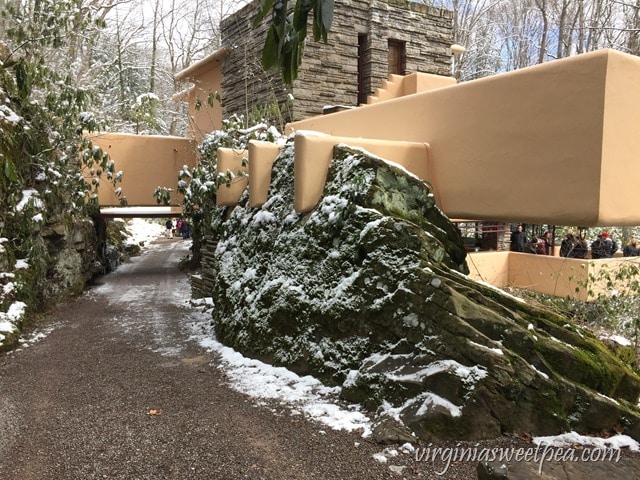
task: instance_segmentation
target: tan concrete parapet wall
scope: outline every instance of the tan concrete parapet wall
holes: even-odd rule
[[[589,299],[587,289],[579,284],[587,281],[590,269],[590,260],[585,260],[510,252],[509,257],[509,286],[515,287],[561,297],[570,297],[585,301]],[[580,292],[575,292],[577,287]]]
[[[448,86],[457,85],[457,80],[453,77],[423,73],[418,73],[407,74],[403,79],[403,96],[421,92],[429,91]]]
[[[273,164],[276,158],[281,151],[281,147],[273,143],[253,140],[248,144],[248,154],[249,158],[248,169],[249,177],[248,181],[249,189],[249,205],[253,208],[257,208],[263,205],[268,199],[268,193],[271,181],[271,176]]]
[[[374,96],[369,96],[367,100],[367,104],[371,104],[421,92],[424,92],[457,84],[456,78],[444,76],[415,72],[404,76],[396,75],[390,75],[388,79],[383,82],[382,87],[377,88]]]
[[[499,288],[505,288],[510,286],[509,279],[509,262],[510,252],[483,252],[478,254],[468,253],[466,260],[470,271],[469,275],[473,280],[484,282]]]
[[[216,204],[219,206],[236,206],[244,190],[248,184],[248,177],[239,175],[238,172],[247,173],[247,165],[243,165],[243,161],[248,155],[248,150],[236,150],[229,148],[217,148],[217,174],[225,174],[228,170],[232,173],[234,177],[231,181],[230,185],[223,184],[218,187],[216,198]]]
[[[429,147],[428,143],[402,142],[357,138],[337,137],[315,133],[297,132],[294,138],[294,208],[298,213],[307,212],[314,208],[321,198],[335,146],[343,144],[362,149],[393,163],[421,179],[427,181],[431,180]],[[228,170],[234,174],[240,171],[248,173],[248,177],[236,177],[229,186],[223,184],[218,188],[217,205],[233,206],[237,204],[245,187],[249,185],[249,201],[251,208],[259,207],[267,201],[273,163],[282,148],[274,143],[253,140],[249,142],[248,150],[244,151],[222,148],[217,149],[217,174],[223,174]],[[247,166],[241,165],[246,157]]]
[[[310,132],[297,132],[294,138],[294,208],[298,213],[310,211],[317,205],[321,198],[335,146],[341,144],[362,148],[375,155],[395,163],[422,179],[429,180],[429,145],[425,143],[392,141],[358,138],[336,137],[329,135],[321,135]]]
[[[611,275],[631,262],[640,265],[640,257],[620,257],[594,260],[586,259],[577,259],[512,252],[480,252],[467,255],[467,261],[472,279],[485,282],[499,288],[512,287],[560,297],[567,297],[588,301],[596,299],[599,293],[607,293],[606,282],[603,278],[602,272],[607,272]],[[625,281],[620,280],[619,290],[624,290]]]
[[[595,226],[640,224],[640,210],[636,205],[636,190],[640,180],[640,102],[640,58],[611,50],[600,50],[507,73],[288,124],[288,131],[317,131],[332,135],[430,144],[436,185],[440,193],[439,206],[451,218],[508,221],[515,219],[528,223]]]
[[[164,136],[147,136],[117,133],[88,134],[90,140],[108,154],[115,164],[115,172],[123,171],[122,181],[119,185],[130,206],[158,206],[153,193],[158,186],[172,188],[171,204],[177,206],[182,205],[182,196],[177,194],[178,180],[178,173],[184,165],[194,169],[196,162],[196,142],[192,139]],[[100,185],[98,196],[100,207],[116,207],[120,205],[120,200],[109,183],[103,179]]]

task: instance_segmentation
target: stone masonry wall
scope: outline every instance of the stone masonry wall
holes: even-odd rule
[[[253,2],[222,22],[223,44],[232,47],[232,52],[225,62],[223,69],[223,106],[225,114],[254,112],[275,102],[286,106],[289,92],[294,95],[293,107],[285,108],[285,121],[298,120],[321,114],[324,106],[356,106],[358,95],[358,34],[367,34],[364,72],[367,94],[373,93],[388,76],[388,40],[405,41],[406,55],[406,73],[418,72],[449,75],[451,58],[449,48],[452,43],[452,15],[449,11],[401,0],[336,0],[332,27],[326,44],[313,41],[310,27],[299,75],[292,88],[283,85],[278,71],[265,72],[259,63],[266,32],[266,22],[256,29],[252,28],[252,20],[258,4]]]
[[[308,40],[298,81],[294,82],[295,114],[297,119],[306,118],[322,113],[322,107],[326,105],[356,106],[358,95],[358,34],[367,34],[367,44],[365,48],[365,85],[370,95],[388,78],[388,40],[405,41],[406,55],[406,73],[418,72],[445,75],[450,75],[450,59],[449,48],[453,42],[452,31],[452,15],[450,11],[429,7],[424,5],[397,0],[339,0],[336,4],[333,23],[327,44]]]
[[[257,27],[253,28],[253,19],[260,3],[254,1],[223,21],[221,25],[223,45],[231,47],[232,51],[225,61],[223,67],[222,94],[222,104],[225,117],[232,114],[242,114],[246,117],[252,114],[260,114],[269,106],[286,104],[288,95],[292,90],[283,84],[279,71],[266,71],[261,64],[261,55],[266,36],[267,26],[266,20]],[[291,116],[283,120],[288,121],[293,120]]]
[[[420,72],[447,76],[451,74],[451,62],[450,47],[453,42],[452,12],[415,3],[411,3],[401,0],[376,0],[372,5],[370,24],[372,43],[371,49],[372,71],[372,91],[376,89],[387,76],[387,40],[397,40],[406,42],[406,73]]]

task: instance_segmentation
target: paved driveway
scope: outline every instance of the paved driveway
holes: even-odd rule
[[[59,307],[40,322],[39,331],[51,331],[33,346],[0,356],[0,478],[4,480],[121,479],[298,479],[397,478],[387,467],[371,458],[382,447],[366,442],[355,433],[338,432],[287,413],[284,407],[260,404],[228,387],[223,371],[215,367],[215,354],[208,353],[190,339],[189,325],[195,313],[185,302],[189,297],[189,283],[177,267],[189,243],[181,240],[158,240],[151,250],[103,278],[83,296]]]

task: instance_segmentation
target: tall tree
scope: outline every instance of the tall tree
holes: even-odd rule
[[[640,55],[640,0],[636,0],[632,3],[624,4],[626,22],[627,34],[626,47],[629,53]]]
[[[77,86],[72,71],[63,68],[71,63],[61,59],[58,53],[66,50],[80,36],[94,29],[96,22],[89,10],[78,16],[77,5],[74,1],[56,0],[29,2],[5,4],[0,21],[5,42],[0,49],[0,97],[5,112],[0,140],[0,236],[10,236],[13,248],[21,254],[20,258],[33,258],[34,262],[43,263],[41,247],[33,243],[34,231],[40,228],[36,223],[49,221],[49,217],[65,215],[69,218],[86,212],[85,194],[89,190],[80,172],[84,166],[96,185],[104,171],[113,178],[113,164],[103,152],[92,148],[82,134],[83,129],[96,130],[95,118],[88,112],[91,105],[91,93]],[[17,205],[25,189],[29,189],[32,196],[47,199],[31,203],[29,217]],[[7,126],[6,108],[11,112]]]
[[[510,70],[601,48],[612,48],[633,53],[639,53],[640,0],[421,0],[425,4],[450,9],[453,13],[454,41],[466,47],[466,51],[456,63],[456,78],[466,80]]]

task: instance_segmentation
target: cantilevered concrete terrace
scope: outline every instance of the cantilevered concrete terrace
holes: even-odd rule
[[[451,218],[512,221],[517,220],[529,223],[586,226],[640,224],[640,211],[637,207],[637,189],[640,182],[640,78],[640,58],[612,50],[600,50],[499,75],[415,94],[293,123],[288,126],[290,132],[313,131],[341,137],[410,142],[427,145],[428,151],[421,160],[427,173],[414,172],[432,183],[440,208]],[[313,171],[317,162],[327,162],[316,154],[312,139],[309,146],[296,152],[296,167]],[[307,209],[313,201],[308,192],[296,189],[297,203]],[[303,178],[302,185],[313,180]]]
[[[640,183],[640,58],[616,51],[602,50],[456,85],[450,79],[421,81],[422,74],[392,78],[371,104],[289,124],[286,133],[295,133],[294,207],[299,213],[311,210],[320,199],[335,145],[342,143],[362,148],[401,165],[432,185],[437,204],[449,218],[581,226],[640,225],[640,210],[637,206],[637,188]],[[125,173],[122,187],[131,207],[157,206],[153,193],[157,185],[177,189],[177,173],[184,164],[192,166],[196,163],[195,139],[109,134],[93,138]],[[586,266],[565,264],[571,259],[546,259],[554,273],[542,279],[542,270],[529,263],[537,257],[506,254],[489,262],[472,259],[472,275],[499,286],[513,285],[560,295],[571,294],[576,285],[563,285],[562,275],[576,279],[576,272],[584,272]],[[280,150],[267,142],[252,142],[246,152],[218,150],[218,172],[242,170],[242,157],[248,157],[247,177],[240,177],[228,188],[221,186],[217,196],[218,205],[234,205],[247,187],[251,206],[258,209],[268,198],[272,165]],[[203,78],[214,78],[219,84],[219,76],[204,72],[207,65],[219,70],[224,55],[214,55],[211,61],[199,63],[198,68],[188,70],[200,92],[208,91]],[[99,199],[102,207],[117,207],[118,198],[103,188]],[[179,213],[180,198],[175,198],[172,212]],[[213,125],[221,119],[207,118],[207,125]],[[204,130],[196,125],[191,133]]]

